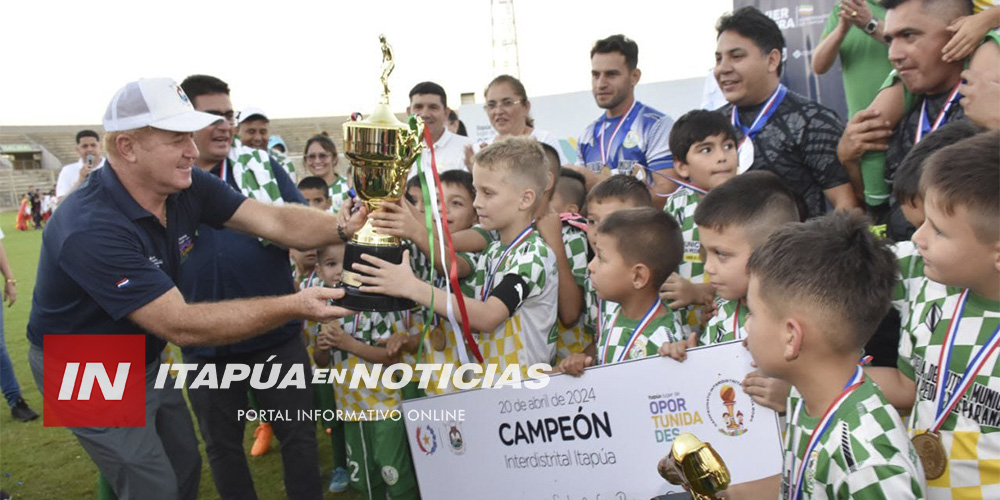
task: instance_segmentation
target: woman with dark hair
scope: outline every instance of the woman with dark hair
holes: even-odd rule
[[[458,116],[454,110],[449,110],[448,124],[447,127],[450,132],[459,135],[464,136],[468,136],[466,127],[464,123],[458,117]]]
[[[350,186],[348,180],[336,172],[335,168],[339,161],[337,149],[332,140],[326,134],[319,134],[312,137],[307,141],[303,158],[306,169],[310,175],[322,178],[329,187],[329,194],[331,201],[331,213],[337,213],[341,206],[349,197]]]
[[[531,104],[527,97],[525,87],[517,78],[509,75],[500,75],[492,80],[486,88],[484,94],[486,101],[484,108],[496,134],[493,138],[478,144],[479,148],[484,147],[500,136],[530,136],[553,147],[559,155],[560,165],[568,163],[558,138],[546,131],[535,128],[533,119],[530,115]]]

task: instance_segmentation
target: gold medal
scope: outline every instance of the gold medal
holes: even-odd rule
[[[948,462],[947,455],[939,434],[928,430],[927,432],[912,437],[912,442],[919,457],[927,479],[930,480],[937,479],[943,475],[947,467]]]
[[[601,172],[602,175],[610,176],[612,171],[610,167],[606,165],[602,167]]]
[[[430,335],[431,345],[434,350],[440,352],[444,350],[446,345],[446,341],[444,329],[441,325],[437,325],[430,331]]]

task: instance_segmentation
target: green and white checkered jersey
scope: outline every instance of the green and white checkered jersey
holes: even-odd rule
[[[681,228],[684,244],[684,254],[677,271],[680,276],[695,283],[704,283],[704,266],[700,254],[700,241],[697,227],[694,221],[694,213],[700,200],[696,192],[686,187],[680,187],[668,197],[664,207],[664,211],[674,216]]]
[[[896,242],[890,246],[897,259],[898,267],[897,281],[893,297],[893,307],[900,313],[901,323],[905,331],[909,322],[910,304],[914,302],[927,280],[923,274],[923,260],[918,251],[915,244],[911,241]],[[928,286],[944,288],[944,285],[929,281]]]
[[[405,244],[410,253],[410,263],[416,277],[425,282],[429,282],[431,275],[430,259],[411,241],[406,241]],[[461,293],[467,297],[474,297],[475,291],[475,270],[478,258],[478,254],[473,252],[456,252],[456,257],[466,262],[470,268],[470,273],[465,277],[458,280]],[[445,288],[445,275],[436,271],[433,286],[443,289]]]
[[[974,380],[972,385],[942,425],[940,434],[949,462],[946,472],[937,479],[928,481],[928,499],[1000,499],[1000,361],[1000,350],[994,350]],[[912,434],[922,433],[933,425],[936,415],[936,374],[943,342],[963,290],[957,287],[943,286],[924,277],[910,306],[910,315],[900,339],[898,367],[904,375],[914,380],[916,385],[916,399],[909,423]],[[964,309],[947,366],[949,371],[947,385],[952,389],[966,371],[972,353],[980,349],[1000,323],[1000,303],[970,293]],[[923,261],[914,266],[910,278],[914,280],[923,273]]]
[[[586,276],[584,286],[584,308],[585,306],[583,321],[585,332],[593,337],[596,333],[597,325],[597,319],[599,312],[600,302],[595,289],[593,287],[589,272]]]
[[[808,458],[809,462],[803,480],[803,499],[871,500],[921,499],[925,497],[923,470],[904,426],[896,410],[892,408],[874,383],[868,377],[841,405],[829,428]],[[784,463],[782,477],[781,498],[789,500],[788,489],[790,478],[796,474],[805,454],[809,438],[822,416],[809,417],[803,404],[798,418],[790,414],[784,446]],[[789,396],[787,408],[794,413],[801,397],[794,387]]]
[[[337,408],[355,412],[363,412],[369,410],[379,410],[388,411],[399,407],[401,398],[400,391],[386,388],[379,383],[375,389],[368,389],[362,381],[355,390],[348,386],[355,370],[360,369],[360,365],[366,365],[370,374],[372,372],[373,364],[353,354],[334,349],[332,353],[334,369],[345,371],[347,375],[343,384],[333,383]],[[342,325],[346,333],[372,346],[378,345],[379,340],[387,339],[395,333],[406,332],[405,316],[400,312],[361,312],[355,315],[343,318]]]
[[[585,231],[564,222],[561,234],[566,254],[569,261],[575,283],[580,287],[584,287],[587,280],[588,250],[588,244]],[[557,321],[558,335],[554,362],[557,363],[571,354],[581,352],[593,341],[593,334],[588,332],[583,321],[579,320],[573,325],[569,326],[563,325],[561,321]]]
[[[731,301],[716,296],[716,314],[708,322],[705,328],[699,337],[698,345],[701,346],[722,343],[746,338],[745,322],[749,312],[744,300]],[[735,333],[734,326],[738,331],[738,338]]]
[[[283,154],[272,150],[268,152],[274,160],[275,159],[282,168],[286,171],[293,183],[297,183],[298,181],[297,175],[294,163],[290,158]]]
[[[680,276],[696,284],[705,283],[704,266],[700,253],[701,246],[697,227],[694,222],[694,213],[700,200],[697,193],[692,189],[682,186],[669,196],[664,207],[664,211],[674,216],[681,230],[684,244],[684,251],[682,259],[677,271]],[[697,305],[694,305],[677,310],[685,326],[684,331],[686,336],[701,331],[701,308]]]
[[[329,194],[331,201],[331,206],[329,211],[334,214],[338,213],[341,207],[350,197],[350,187],[347,181],[344,177],[337,175],[335,181],[329,187]]]
[[[588,262],[588,243],[586,234],[583,230],[568,224],[563,224],[561,228],[561,233],[566,255],[569,261],[574,280],[578,286],[583,287],[586,279]]]
[[[597,341],[597,364],[613,363],[621,356],[621,352],[628,347],[629,341],[641,319],[629,319],[619,313],[621,308],[618,303],[604,300],[601,312],[601,324],[604,331],[600,332]],[[645,357],[658,355],[659,347],[663,344],[684,340],[679,319],[675,312],[663,303],[665,313],[652,319],[642,332],[631,350],[623,356],[622,360],[636,359]],[[610,333],[607,331],[610,324]]]
[[[313,368],[317,367],[313,356],[319,331],[320,323],[309,319],[303,319],[302,326],[303,341],[307,347],[310,363]],[[299,290],[315,286],[325,286],[318,275],[314,275],[310,281],[311,272],[303,274],[293,273],[293,277],[299,286]]]
[[[243,196],[268,204],[283,206],[283,199],[267,152],[243,145],[238,139],[234,139],[227,159],[232,163],[232,175]]]
[[[487,244],[500,240],[499,231],[495,230],[488,230],[484,229],[481,225],[477,223],[471,229],[479,234],[486,240]]]
[[[511,252],[501,267],[494,273],[493,286],[500,284],[506,274],[519,274],[529,288],[521,305],[513,314],[492,332],[480,332],[478,341],[485,363],[498,363],[500,371],[510,364],[519,363],[522,374],[526,373],[527,367],[536,363],[550,363],[554,355],[557,332],[556,327],[558,300],[558,274],[555,257],[536,230]],[[494,240],[479,257],[476,269],[475,298],[479,300],[486,285],[486,274],[500,259],[506,246],[501,240]]]

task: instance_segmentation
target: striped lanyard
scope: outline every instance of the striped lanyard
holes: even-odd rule
[[[611,152],[614,148],[612,147],[619,132],[628,121],[629,126],[634,118],[631,115],[637,103],[634,99],[632,104],[628,110],[621,118],[615,128],[606,146],[604,138],[607,127],[607,122],[606,117],[602,117],[601,127],[599,140],[601,159],[601,164],[610,166],[609,159]]]
[[[622,361],[627,354],[634,346],[640,337],[642,333],[652,320],[657,312],[662,306],[661,300],[658,297],[644,315],[633,331],[624,349],[617,353],[613,361],[609,359],[611,335],[618,316],[621,311],[621,305],[608,324],[604,346],[603,364],[616,363]]]
[[[219,176],[221,180],[225,183],[227,182],[228,172],[227,173],[228,167],[228,159],[225,157],[220,165],[220,171]]]
[[[955,102],[960,98],[959,89],[962,83],[961,79],[950,92],[947,99],[937,117],[931,125],[927,115],[927,99],[922,100],[921,113],[918,119],[914,144],[919,143],[925,135],[929,134],[936,130],[942,125],[947,122],[947,116],[950,109]]]
[[[964,371],[950,398],[947,398],[947,389],[948,367],[966,303],[968,299],[969,290],[965,289],[960,296],[943,341],[936,374],[936,410],[935,421],[929,431],[937,433],[945,421],[960,400],[972,385],[978,373],[1000,344],[1000,326],[995,329],[992,335],[979,350],[973,352],[968,365]]]
[[[496,273],[506,261],[512,251],[528,238],[533,233],[534,227],[534,220],[533,222],[519,234],[507,247],[493,266],[489,266],[486,278],[486,282],[481,294],[482,301],[485,302],[492,290],[494,280]]]
[[[685,187],[699,194],[704,195],[709,192],[705,189],[700,187],[692,183],[689,183],[681,179],[671,178],[670,180],[676,184],[680,186]],[[665,196],[670,196],[675,193],[671,193]]]
[[[750,127],[742,126],[739,116],[737,106],[732,106],[731,119],[732,124],[743,132],[744,136],[738,147],[742,147],[743,143],[748,139],[753,139],[763,128],[769,119],[783,100],[787,93],[787,89],[784,85],[779,83],[776,89],[768,99],[763,107],[754,120]]]
[[[861,386],[864,379],[863,369],[858,365],[854,374],[845,386],[841,395],[837,397],[827,410],[811,434],[805,451],[797,467],[793,467],[798,455],[797,454],[801,433],[796,434],[793,440],[792,469],[796,471],[793,482],[789,482],[787,499],[792,500],[797,500],[801,498],[804,478],[809,462],[809,457],[819,444],[820,440],[831,425],[838,409],[844,402],[857,388]],[[796,407],[790,427],[795,427],[803,410],[804,399],[800,399]]]

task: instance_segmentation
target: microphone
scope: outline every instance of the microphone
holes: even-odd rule
[[[88,154],[86,158],[87,164],[89,166],[93,166],[94,160],[95,159],[94,155],[90,154]]]

